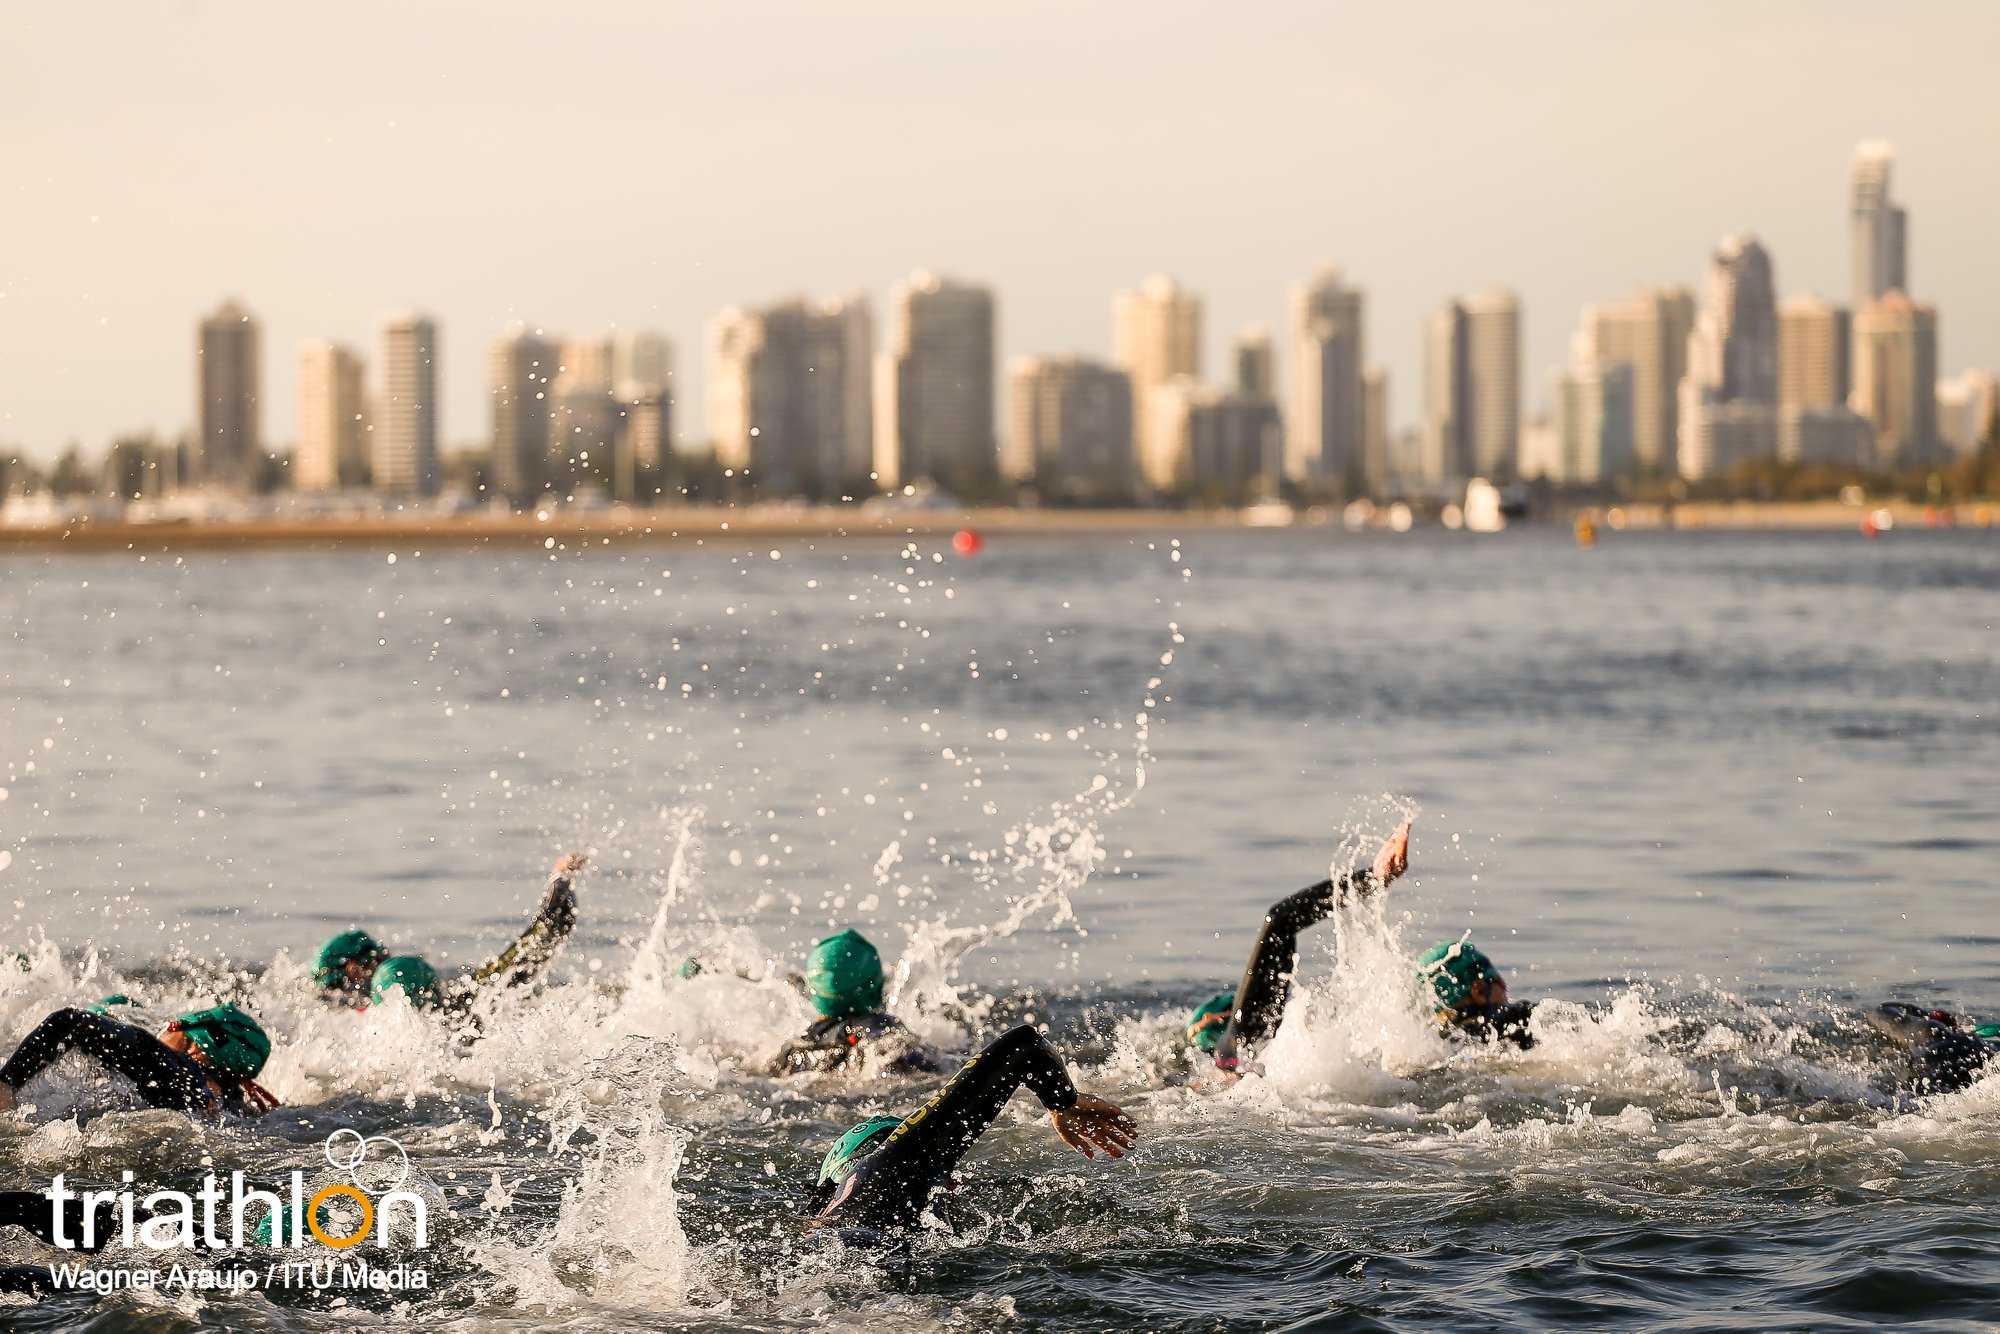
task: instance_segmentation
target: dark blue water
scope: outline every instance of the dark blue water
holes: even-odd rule
[[[458,1215],[411,1316],[475,1327],[1316,1328],[1825,1328],[1903,1320],[1979,1328],[2000,1305],[1994,1237],[2000,1081],[1921,1103],[1897,1093],[1894,1056],[1854,1016],[1889,995],[2000,1017],[2000,933],[1994,930],[2000,546],[1989,534],[1622,535],[1587,553],[1560,534],[1161,533],[995,541],[974,561],[891,539],[541,552],[8,558],[0,758],[0,918],[31,966],[0,984],[0,1028],[10,1043],[50,1006],[134,983],[169,1005],[242,975],[282,1042],[270,1083],[303,1113],[162,1148],[163,1124],[71,1071],[31,1114],[0,1119],[7,1185],[42,1183],[89,1138],[174,1180],[213,1160],[279,1166],[347,1123],[398,1135]],[[969,1160],[958,1228],[889,1263],[802,1245],[786,1219],[825,1142],[859,1113],[913,1106],[925,1082],[779,1084],[744,1072],[804,1020],[781,975],[829,927],[858,924],[907,970],[906,1007],[927,1035],[960,1051],[1026,1014],[1048,1024],[1085,1086],[1133,1109],[1145,1140],[1127,1163],[1083,1163],[1019,1107]],[[584,921],[550,992],[467,1055],[408,1015],[325,1015],[304,994],[297,960],[336,926],[361,920],[453,964],[483,957],[519,927],[555,854],[588,847]],[[1418,811],[1413,869],[1376,912],[1314,932],[1267,1072],[1219,1095],[1193,1092],[1175,1032],[1186,1009],[1237,973],[1264,905],[1372,847],[1405,808]],[[1453,1050],[1417,1014],[1407,962],[1430,941],[1470,929],[1523,995],[1555,997],[1533,1053]],[[46,1328],[187,1321],[315,1329],[353,1314],[285,1294],[166,1305],[129,1295],[43,1307]],[[689,951],[718,964],[691,984],[670,977]],[[573,1125],[581,1148],[552,1153],[551,1128]]]

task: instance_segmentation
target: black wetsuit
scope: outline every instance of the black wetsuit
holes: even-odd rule
[[[1372,871],[1360,869],[1337,880],[1325,880],[1290,895],[1268,911],[1236,995],[1231,1014],[1215,1047],[1214,1060],[1218,1069],[1234,1070],[1277,1031],[1290,995],[1298,959],[1299,932],[1331,916],[1351,893],[1364,896],[1377,888]]]
[[[53,1201],[41,1191],[0,1191],[0,1228],[19,1227],[47,1244],[55,1245]],[[110,1201],[100,1201],[95,1211],[93,1245],[84,1245],[85,1210],[80,1199],[68,1199],[63,1202],[65,1253],[98,1253],[120,1234],[116,1205]],[[0,1292],[33,1295],[48,1295],[58,1289],[47,1265],[11,1265],[0,1267]]]
[[[825,1018],[816,1021],[799,1038],[788,1041],[766,1068],[767,1075],[776,1076],[799,1073],[825,1073],[852,1067],[901,1073],[934,1073],[941,1067],[937,1052],[919,1041],[900,1020],[884,1012],[861,1016]]]
[[[577,920],[577,901],[570,876],[560,873],[553,875],[533,919],[515,942],[494,959],[450,983],[450,989],[468,995],[489,985],[524,986],[537,981],[573,930]]]
[[[2000,1045],[1957,1027],[1957,1020],[1941,1009],[1928,1011],[1904,1002],[1887,1002],[1868,1016],[1871,1024],[1906,1047],[1910,1054],[1909,1084],[1912,1092],[1923,1095],[1957,1092],[1980,1080],[2000,1051]]]
[[[17,1090],[70,1050],[82,1052],[135,1083],[140,1097],[153,1107],[207,1113],[225,1110],[239,1114],[254,1114],[256,1109],[235,1077],[223,1070],[201,1064],[139,1028],[82,1009],[68,1008],[50,1014],[25,1038],[0,1070],[0,1081]]]
[[[1017,1089],[1024,1085],[1051,1111],[1068,1110],[1079,1098],[1062,1060],[1039,1031],[1024,1024],[1007,1032],[973,1057],[944,1087],[864,1157],[841,1183],[819,1187],[812,1202],[820,1207],[813,1224],[880,1229],[906,1228],[917,1223],[936,1189],[945,1184],[958,1162],[999,1114]]]
[[[1528,1025],[1537,1002],[1511,1001],[1502,1004],[1478,1006],[1466,1005],[1450,1011],[1439,1011],[1439,1020],[1446,1034],[1474,1040],[1507,1042],[1525,1050],[1536,1044]]]

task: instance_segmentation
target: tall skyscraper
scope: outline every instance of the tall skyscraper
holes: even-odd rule
[[[1893,290],[1857,311],[1854,318],[1854,366],[1852,407],[1873,425],[1877,460],[1882,466],[1922,462],[1934,457],[1937,444],[1937,315],[1933,306],[1913,302],[1903,291]]]
[[[1679,471],[1690,480],[1724,476],[1746,459],[1778,456],[1778,328],[1773,271],[1768,254],[1750,233],[1725,236],[1711,259],[1702,309],[1688,344],[1688,366],[1681,385]]]
[[[1296,481],[1329,485],[1354,492],[1365,486],[1365,407],[1362,379],[1365,362],[1364,293],[1345,283],[1338,267],[1322,267],[1311,282],[1295,286],[1290,293],[1288,328],[1291,341],[1291,418],[1285,441],[1286,475]]]
[[[514,321],[491,346],[488,359],[492,417],[491,458],[494,490],[517,505],[529,505],[540,496],[553,477],[550,445],[553,405],[550,394],[557,367],[557,344],[521,321]]]
[[[1249,325],[1239,333],[1234,348],[1235,389],[1239,392],[1275,398],[1275,354],[1269,330],[1261,325]]]
[[[1504,288],[1489,288],[1447,303],[1430,317],[1425,330],[1427,475],[1431,480],[1475,475],[1504,480],[1515,475],[1519,450],[1521,360],[1519,300]]]
[[[1632,470],[1634,369],[1627,363],[1600,364],[1580,359],[1572,367],[1553,376],[1549,458],[1538,462],[1539,474],[1555,482],[1574,485],[1596,485]]]
[[[392,496],[433,496],[440,482],[438,443],[438,328],[433,320],[417,312],[404,312],[391,316],[383,325],[380,361],[381,388],[376,401],[372,455],[372,484],[377,491]]]
[[[1397,470],[1391,454],[1389,373],[1386,367],[1374,363],[1363,371],[1363,400],[1364,476],[1369,491],[1380,494],[1397,476]]]
[[[1906,212],[1891,199],[1891,178],[1894,160],[1894,147],[1886,140],[1866,140],[1857,145],[1852,167],[1850,193],[1851,300],[1854,311],[1894,290],[1908,290]]]
[[[979,491],[997,478],[998,454],[994,422],[997,336],[995,298],[989,288],[966,284],[922,271],[893,288],[889,338],[876,366],[874,468],[885,490],[927,477],[953,491]]]
[[[1685,288],[1675,287],[1642,288],[1628,301],[1585,308],[1583,326],[1586,346],[1578,351],[1578,363],[1604,367],[1623,364],[1633,369],[1633,456],[1635,468],[1646,472],[1673,471],[1676,466],[1679,423],[1679,385],[1685,373],[1688,339],[1694,324],[1694,298]]]
[[[1137,478],[1132,381],[1125,371],[1080,357],[1016,359],[1009,372],[1009,430],[1004,447],[1003,470],[1011,481],[1034,481],[1044,497],[1116,503],[1131,498]]]
[[[633,393],[669,390],[672,370],[671,344],[663,335],[649,330],[626,330],[613,335],[611,341],[611,380],[614,390],[622,397],[629,391]]]
[[[197,338],[197,453],[193,470],[201,480],[232,486],[248,486],[254,481],[262,459],[259,324],[239,302],[230,299],[200,321]]]
[[[1978,449],[1994,426],[1996,409],[2000,409],[2000,382],[1993,373],[1967,369],[1955,377],[1937,381],[1938,431],[1940,442],[1961,454],[1968,454]]]
[[[1118,291],[1113,300],[1114,362],[1130,376],[1134,396],[1137,449],[1144,474],[1151,485],[1168,487],[1175,472],[1172,443],[1157,425],[1155,390],[1179,376],[1200,376],[1201,299],[1163,274],[1148,277],[1136,291]]]
[[[302,346],[299,361],[299,425],[292,484],[300,490],[323,490],[366,485],[369,470],[368,443],[363,362],[357,353],[342,344],[317,339]]]
[[[850,493],[866,485],[871,449],[865,370],[857,371],[855,360],[865,366],[869,353],[869,317],[864,297],[856,295],[816,304],[796,299],[760,310],[729,308],[718,314],[710,324],[709,419],[716,456],[727,467],[747,470],[752,482],[771,493],[831,496]]]
[[[1780,367],[1778,400],[1781,407],[1823,407],[1843,405],[1849,400],[1851,335],[1849,311],[1815,296],[1794,296],[1779,304]]]
[[[616,491],[616,450],[622,415],[613,389],[616,370],[616,340],[610,334],[562,339],[557,354],[557,368],[548,390],[551,412],[548,485],[566,493],[588,486],[609,495]]]

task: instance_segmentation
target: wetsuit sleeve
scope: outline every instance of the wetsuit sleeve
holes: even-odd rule
[[[822,1215],[870,1226],[905,1226],[916,1222],[933,1187],[945,1179],[1020,1087],[1026,1086],[1049,1111],[1064,1111],[1076,1105],[1079,1097],[1064,1063],[1043,1035],[1024,1024],[1001,1036],[972,1058],[940,1091],[909,1117],[863,1162]]]
[[[18,1227],[47,1244],[55,1245],[53,1227],[54,1212],[52,1200],[41,1191],[0,1191],[0,1228]],[[100,1251],[118,1235],[116,1206],[111,1201],[101,1201],[97,1207],[92,1246],[83,1246],[85,1211],[81,1200],[69,1199],[63,1205],[65,1239],[70,1249],[94,1253]]]
[[[574,929],[577,916],[576,898],[570,876],[558,874],[551,879],[536,914],[519,938],[498,956],[467,976],[474,985],[496,984],[510,986],[528,985],[538,978]]]
[[[17,1090],[71,1049],[88,1054],[107,1068],[131,1079],[143,1099],[152,1106],[177,1110],[214,1111],[223,1102],[207,1073],[192,1058],[173,1050],[143,1030],[79,1009],[59,1009],[41,1022],[24,1040],[0,1070],[0,1080]]]
[[[1329,916],[1351,895],[1364,896],[1376,888],[1373,873],[1365,869],[1306,887],[1280,901],[1268,911],[1236,995],[1236,1002],[1227,1031],[1217,1047],[1217,1065],[1233,1066],[1239,1050],[1260,1045],[1276,1031],[1289,997],[1297,963],[1299,933]]]

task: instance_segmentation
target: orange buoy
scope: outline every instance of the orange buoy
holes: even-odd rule
[[[1875,538],[1879,536],[1880,530],[1873,516],[1869,515],[1863,518],[1860,525],[1861,534],[1866,538]]]
[[[952,539],[952,545],[956,554],[962,557],[968,557],[978,554],[983,547],[983,538],[977,530],[964,529],[956,531]]]

